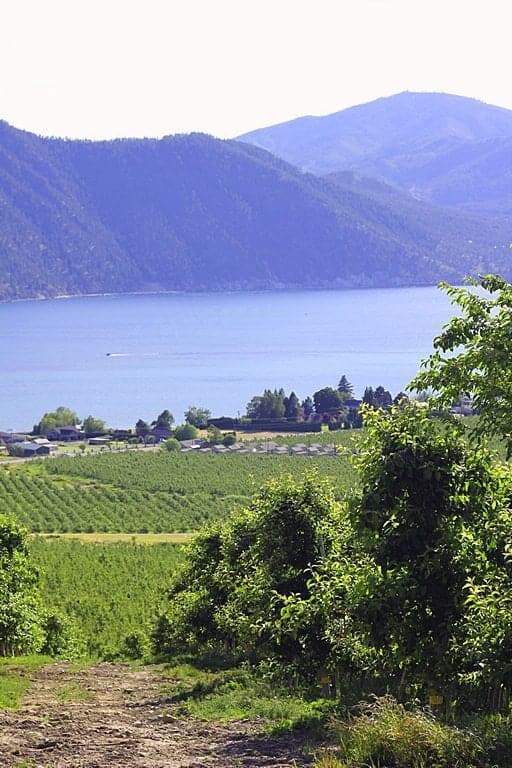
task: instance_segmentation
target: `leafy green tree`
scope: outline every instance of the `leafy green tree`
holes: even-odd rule
[[[393,398],[393,405],[399,406],[404,404],[409,403],[409,397],[405,392],[401,391]]]
[[[44,414],[40,422],[35,428],[35,433],[42,435],[46,435],[53,429],[58,427],[75,426],[79,421],[77,414],[69,408],[60,405],[55,412],[48,412]]]
[[[208,427],[208,421],[211,417],[211,413],[208,409],[200,407],[193,406],[189,406],[188,410],[184,414],[186,422],[187,422],[200,429]]]
[[[469,446],[460,425],[450,424],[448,429],[438,421],[431,419],[425,409],[412,404],[388,410],[364,410],[366,436],[356,460],[362,486],[353,507],[353,524],[365,552],[374,559],[375,567],[367,582],[366,593],[358,608],[371,644],[377,649],[383,666],[388,672],[399,669],[417,681],[445,686],[454,681],[459,670],[455,651],[463,634],[467,585],[471,577],[481,579],[493,557],[503,557],[505,553],[496,551],[496,537],[490,537],[487,550],[481,546],[481,530],[496,525],[497,512],[506,508],[511,485],[486,449]]]
[[[354,394],[353,387],[345,375],[342,375],[340,379],[338,384],[337,391],[343,396],[344,400],[353,398]]]
[[[40,650],[45,637],[42,626],[42,609],[39,598],[37,573],[30,563],[25,531],[6,515],[0,512],[0,655],[24,654]]]
[[[465,394],[470,397],[479,416],[473,427],[476,434],[499,435],[506,441],[509,458],[512,454],[512,284],[498,275],[489,275],[471,282],[472,287],[454,287],[444,283],[440,284],[461,313],[448,323],[434,340],[434,353],[422,363],[423,369],[412,381],[409,388],[416,391],[432,388],[436,404],[445,408]]]
[[[106,423],[102,420],[89,415],[83,420],[82,428],[86,435],[94,433],[104,433],[106,430]]]
[[[188,440],[194,439],[198,437],[199,433],[198,429],[190,423],[187,423],[182,425],[177,426],[174,432],[175,439],[179,441]]]
[[[318,414],[341,409],[343,405],[343,396],[336,390],[330,387],[326,387],[313,394],[313,398],[315,411]]]
[[[224,522],[208,528],[194,538],[186,564],[169,589],[167,613],[159,620],[155,636],[157,650],[171,652],[201,648],[212,643],[259,658],[275,658],[292,665],[304,676],[312,674],[324,663],[329,651],[325,638],[325,622],[320,602],[313,604],[311,600],[312,575],[332,551],[345,515],[328,487],[315,476],[309,475],[298,481],[286,476],[267,483],[253,499],[249,508],[234,513]]]
[[[215,424],[210,424],[207,430],[207,442],[210,446],[222,444],[223,440],[223,433]]]
[[[247,416],[252,419],[257,420],[270,420],[283,418],[285,414],[285,395],[283,389],[276,390],[265,389],[263,395],[253,397],[247,406]]]
[[[136,433],[138,437],[146,438],[149,433],[151,432],[151,428],[149,424],[140,418],[136,423],[135,427]]]
[[[162,427],[166,427],[170,428],[174,421],[173,413],[166,409],[160,413],[152,424],[153,426]]]

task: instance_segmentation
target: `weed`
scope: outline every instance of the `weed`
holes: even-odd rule
[[[56,696],[57,700],[62,703],[69,702],[77,702],[89,700],[94,697],[94,693],[91,691],[84,688],[77,682],[72,682],[57,690]]]

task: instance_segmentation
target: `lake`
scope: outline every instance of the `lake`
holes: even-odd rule
[[[361,396],[366,385],[382,385],[394,394],[404,388],[417,371],[420,360],[431,352],[433,338],[454,312],[446,295],[434,287],[373,290],[178,294],[102,296],[0,304],[0,362],[3,375],[0,404],[0,430],[23,430],[38,422],[43,413],[62,405],[70,407],[82,418],[90,414],[105,419],[110,426],[133,426],[139,418],[150,421],[166,407],[180,423],[189,404],[208,407],[214,416],[244,414],[247,402],[266,388],[294,389],[301,399],[326,385],[335,387],[342,373],[353,383],[355,396]]]

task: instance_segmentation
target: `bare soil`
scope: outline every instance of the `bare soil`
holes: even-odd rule
[[[68,663],[57,663],[45,667],[34,674],[34,682],[18,711],[0,711],[0,768],[212,768],[302,768],[312,763],[313,759],[300,736],[266,737],[263,733],[263,722],[241,721],[225,724],[210,723],[181,717],[177,706],[170,703],[161,692],[161,685],[170,681],[149,668],[134,670],[127,665],[102,663],[77,671]]]

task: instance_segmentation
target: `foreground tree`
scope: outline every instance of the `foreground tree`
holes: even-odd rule
[[[434,353],[422,363],[423,370],[412,381],[409,388],[417,392],[431,388],[434,392],[434,400],[442,407],[450,406],[453,401],[459,401],[462,395],[468,395],[480,417],[472,427],[477,434],[498,435],[505,439],[509,458],[512,454],[512,285],[498,275],[489,275],[470,282],[472,287],[454,287],[442,282],[441,286],[461,312],[460,316],[453,317],[434,340]],[[475,291],[475,287],[483,289],[484,293]]]
[[[174,652],[216,646],[256,658],[277,658],[284,664],[295,666],[297,671],[306,677],[323,665],[328,654],[322,603],[311,601],[312,575],[333,549],[345,517],[331,490],[316,477],[309,475],[298,481],[286,476],[268,483],[253,498],[250,507],[233,514],[224,522],[207,528],[194,538],[187,562],[169,589],[167,613],[160,618],[155,634],[157,652]]]
[[[469,627],[465,623],[467,590],[470,583],[484,583],[496,564],[506,562],[506,529],[510,533],[508,502],[510,491],[510,472],[496,465],[491,454],[482,447],[469,446],[461,426],[453,423],[446,425],[431,418],[424,408],[405,404],[390,411],[367,409],[364,415],[366,434],[356,461],[361,481],[360,492],[353,506],[353,524],[364,550],[374,561],[375,567],[368,581],[366,595],[355,610],[368,632],[368,642],[376,648],[384,668],[389,672],[400,670],[410,681],[447,687],[464,669],[468,657],[461,653]]]
[[[37,585],[37,573],[30,563],[25,531],[6,515],[0,513],[0,655],[24,654],[40,650],[44,641],[43,618]]]

